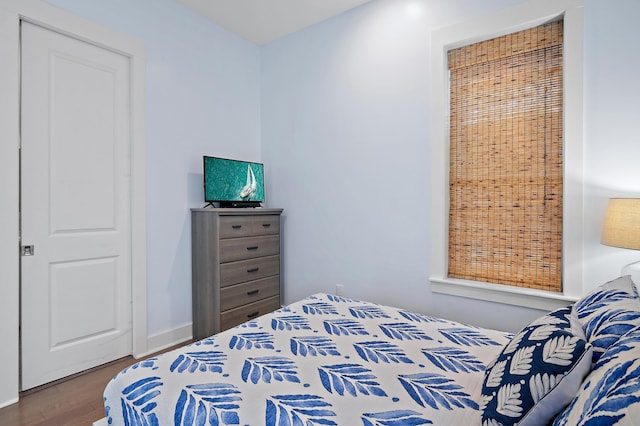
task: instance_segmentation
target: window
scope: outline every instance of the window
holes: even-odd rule
[[[547,310],[565,306],[569,302],[577,300],[583,292],[583,273],[582,269],[584,232],[582,220],[583,198],[582,100],[583,82],[583,0],[535,0],[521,3],[474,19],[438,29],[432,32],[431,58],[432,78],[430,102],[431,106],[431,129],[428,164],[430,177],[429,281],[432,292]],[[476,279],[458,278],[449,275],[450,131],[448,52],[476,43],[497,38],[555,21],[563,21],[563,79],[562,83],[563,129],[562,141],[563,171],[561,221],[561,242],[562,262],[558,265],[562,291],[555,291],[484,282]]]
[[[447,55],[450,80],[449,185],[449,216],[448,277],[560,292],[562,283],[563,95],[563,20],[553,22],[450,50]]]

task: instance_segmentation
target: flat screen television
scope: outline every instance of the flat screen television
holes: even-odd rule
[[[204,201],[209,204],[216,202],[222,207],[259,207],[264,200],[264,169],[263,164],[208,156],[203,156]]]

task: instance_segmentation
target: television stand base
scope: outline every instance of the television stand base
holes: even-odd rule
[[[224,202],[220,202],[220,208],[252,208],[261,207],[261,203],[256,201],[226,201]]]

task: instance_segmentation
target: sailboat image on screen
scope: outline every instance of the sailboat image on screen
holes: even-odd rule
[[[257,184],[255,176],[250,164],[247,167],[247,173],[246,184],[242,189],[240,193],[240,198],[243,200],[251,200],[256,195],[257,189]]]
[[[203,166],[204,188],[204,196],[206,204],[219,203],[219,207],[259,207],[264,200],[264,168],[262,163],[234,160],[216,157],[204,156]]]

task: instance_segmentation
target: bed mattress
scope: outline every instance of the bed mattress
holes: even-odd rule
[[[109,424],[137,425],[172,424],[179,425],[436,425],[479,424],[479,397],[485,368],[509,341],[510,334],[466,325],[400,309],[327,294],[316,294],[272,313],[192,344],[136,364],[120,372],[105,388],[104,401]]]

